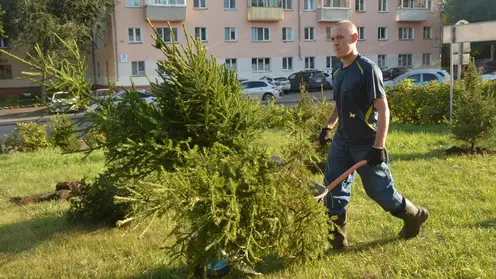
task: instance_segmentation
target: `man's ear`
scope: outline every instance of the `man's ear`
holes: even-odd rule
[[[352,36],[352,43],[354,43],[358,41],[358,34],[357,33],[353,33]]]

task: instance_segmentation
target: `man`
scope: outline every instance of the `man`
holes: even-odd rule
[[[385,146],[389,123],[389,109],[383,85],[382,73],[378,66],[358,53],[357,46],[358,34],[356,26],[351,21],[341,21],[332,28],[331,35],[332,46],[336,56],[342,60],[342,64],[336,71],[334,75],[334,99],[336,103],[326,124],[319,137],[320,144],[325,144],[329,133],[338,121],[338,126],[330,147],[324,175],[324,182],[326,186],[357,162],[366,159],[368,164],[356,170],[360,176],[367,195],[377,202],[384,210],[403,220],[404,225],[399,235],[405,238],[412,238],[418,235],[421,227],[428,217],[428,211],[424,208],[418,208],[396,191],[391,173],[387,165],[388,157]],[[331,232],[334,237],[332,244],[335,250],[347,246],[346,233],[346,207],[350,199],[351,187],[355,172],[329,192],[325,201],[331,217],[337,216],[337,220],[332,221],[340,228]]]

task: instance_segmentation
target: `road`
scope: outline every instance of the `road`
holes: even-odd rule
[[[4,136],[11,133],[15,128],[17,122],[25,122],[38,121],[44,124],[46,124],[52,115],[43,115],[39,114],[37,115],[24,115],[22,116],[18,115],[17,117],[13,115],[0,115],[0,139],[3,140]],[[297,104],[300,95],[296,92],[292,92],[276,100],[276,104],[285,105],[285,106]],[[313,92],[309,92],[309,94],[312,99],[316,99],[320,101],[322,98],[322,93],[319,91],[315,91]],[[69,116],[73,122],[83,118],[83,114],[69,114]],[[332,90],[327,90],[329,91],[324,91],[324,95],[329,99],[327,100],[332,100]],[[82,125],[87,127],[91,123],[83,123]]]

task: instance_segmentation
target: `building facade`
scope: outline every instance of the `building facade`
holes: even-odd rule
[[[107,22],[105,32],[95,45],[95,51],[90,59],[89,76],[93,77],[96,85],[103,86],[110,80],[120,86],[131,86],[131,81],[138,86],[148,86],[148,78],[153,80],[158,76],[156,62],[164,58],[161,52],[153,47],[152,35],[155,28],[166,42],[185,43],[185,31],[199,37],[220,63],[226,63],[237,71],[239,78],[259,78],[265,75],[286,77],[295,72],[306,69],[330,70],[339,66],[340,61],[334,56],[330,40],[330,28],[340,20],[350,19],[357,25],[359,32],[358,48],[361,53],[383,67],[411,66],[415,68],[424,67],[440,68],[441,37],[440,0],[123,0],[116,2],[115,10]],[[0,79],[0,89],[13,80]],[[18,73],[17,66],[11,69],[13,78]],[[173,37],[167,24],[173,27]]]

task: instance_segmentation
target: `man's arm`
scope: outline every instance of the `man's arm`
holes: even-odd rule
[[[325,127],[331,129],[334,127],[338,119],[338,114],[337,110],[336,105],[334,105],[331,112],[330,117],[328,119]]]
[[[381,149],[385,147],[386,139],[388,131],[390,115],[390,111],[388,105],[387,98],[379,98],[374,100],[373,102],[378,114],[378,121],[377,126],[376,137],[374,147]]]

